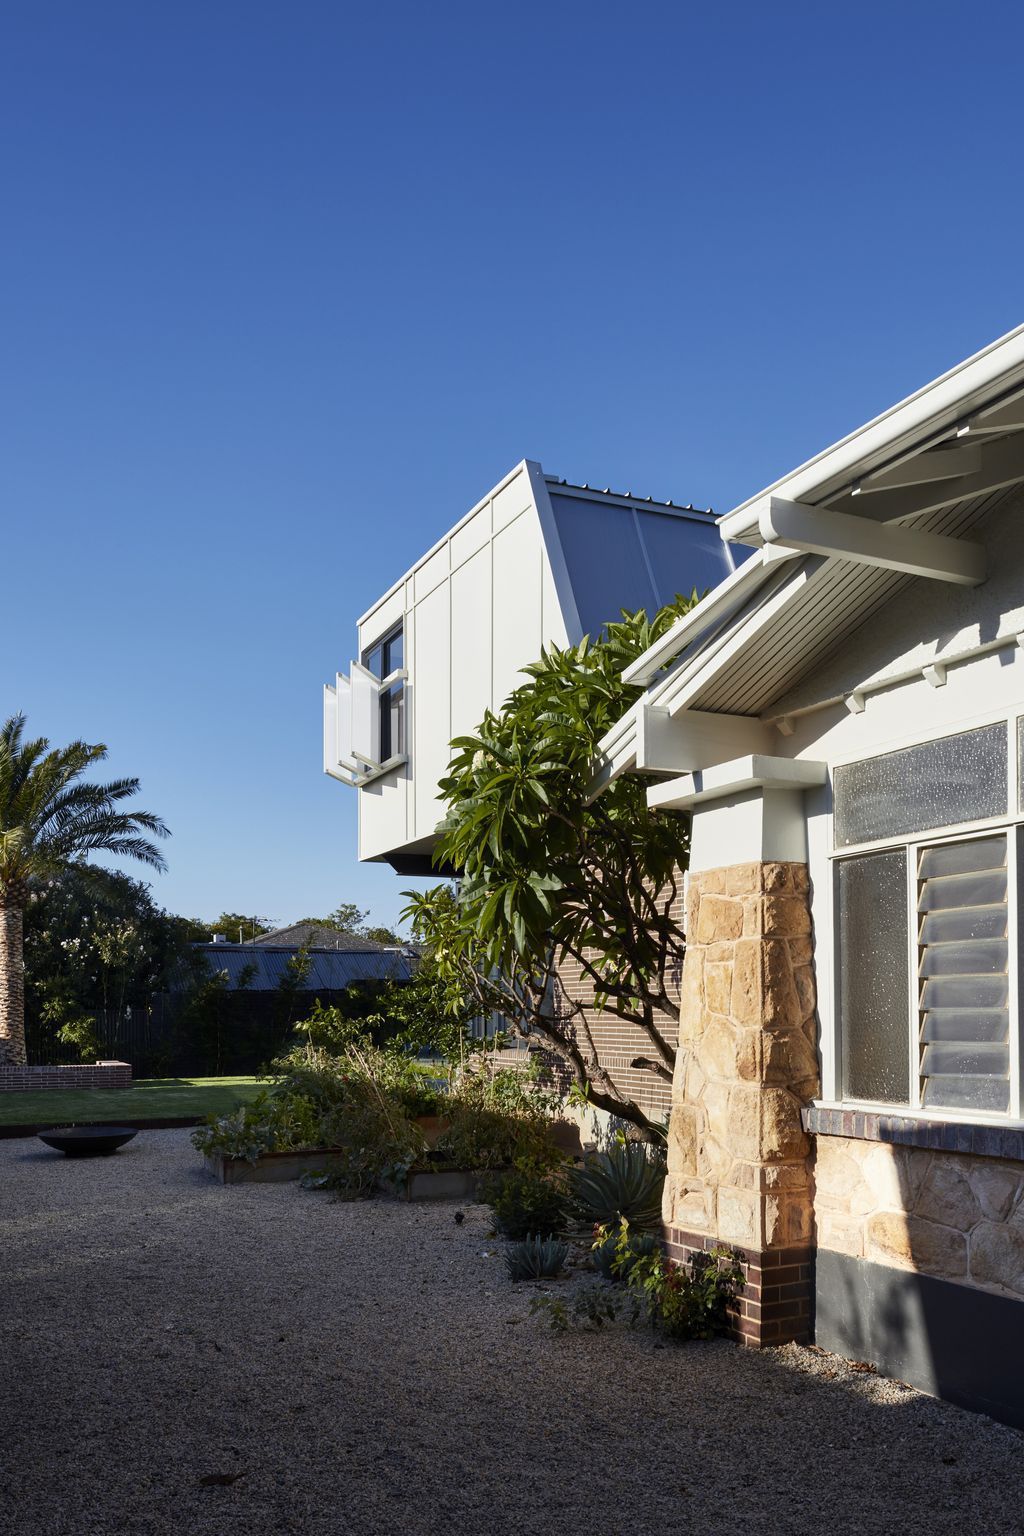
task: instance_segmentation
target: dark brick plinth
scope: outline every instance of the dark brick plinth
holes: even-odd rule
[[[694,1253],[709,1251],[717,1247],[727,1247],[738,1255],[744,1270],[746,1285],[735,1307],[729,1335],[748,1347],[778,1346],[789,1342],[807,1342],[812,1338],[813,1250],[808,1246],[761,1250],[746,1248],[703,1235],[668,1228],[665,1233],[665,1246],[669,1257],[681,1264],[686,1264]]]

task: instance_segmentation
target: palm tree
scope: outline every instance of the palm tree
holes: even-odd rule
[[[116,807],[138,791],[138,779],[124,779],[105,784],[81,782],[82,773],[107,757],[107,747],[77,741],[62,749],[51,749],[47,739],[24,740],[25,716],[17,713],[0,728],[0,1065],[25,1064],[23,910],[31,892],[45,885],[71,863],[84,861],[92,851],[105,851],[134,858],[158,870],[166,866],[160,851],[143,833],[165,838],[169,831],[160,819],[144,811],[124,812]]]

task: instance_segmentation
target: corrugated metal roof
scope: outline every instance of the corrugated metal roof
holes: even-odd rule
[[[300,991],[340,991],[357,982],[409,981],[419,961],[411,950],[378,948],[345,951],[308,949],[309,969]],[[296,947],[243,944],[219,944],[193,945],[193,950],[203,953],[211,974],[226,973],[230,987],[236,988],[248,972],[250,991],[275,990],[289,974],[289,964],[297,953]],[[183,971],[175,980],[171,990],[183,990],[190,982]]]
[[[313,946],[318,949],[352,952],[372,952],[389,948],[378,941],[337,929],[325,924],[307,921],[284,926],[257,937],[252,941],[255,945],[297,948],[301,945]]]
[[[548,489],[558,539],[583,632],[596,635],[607,621],[618,618],[621,609],[653,613],[680,594],[704,593],[730,574],[736,562],[732,551],[720,539],[715,522],[708,514],[629,501],[609,494],[573,494],[573,488],[549,484]]]
[[[755,716],[766,712],[806,674],[820,664],[883,606],[918,578],[849,561],[810,557],[798,568],[811,575],[749,645],[686,700],[686,707]],[[957,503],[905,521],[907,527],[956,536],[977,525],[1012,496],[1019,495],[1019,488],[1014,487]],[[739,628],[757,600],[730,621],[729,629]]]

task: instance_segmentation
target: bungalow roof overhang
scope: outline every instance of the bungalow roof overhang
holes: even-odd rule
[[[718,519],[722,538],[754,546],[756,552],[624,672],[624,680],[647,691],[599,745],[593,788],[595,794],[623,771],[665,776],[704,768],[765,749],[754,737],[731,754],[712,741],[708,717],[729,718],[791,730],[788,719],[771,713],[771,702],[841,638],[915,576],[973,586],[986,579],[984,551],[964,536],[1024,479],[1024,326],[1018,328]],[[652,719],[660,725],[660,755],[650,750]]]

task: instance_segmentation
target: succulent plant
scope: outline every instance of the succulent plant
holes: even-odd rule
[[[662,1192],[665,1176],[665,1164],[642,1143],[629,1142],[597,1154],[571,1173],[570,1187],[573,1200],[584,1219],[603,1224],[611,1224],[625,1218],[634,1226],[653,1227],[660,1221]]]
[[[510,1244],[505,1255],[506,1264],[512,1282],[555,1277],[563,1267],[569,1251],[567,1242],[551,1237],[545,1238],[535,1234],[521,1241]]]

